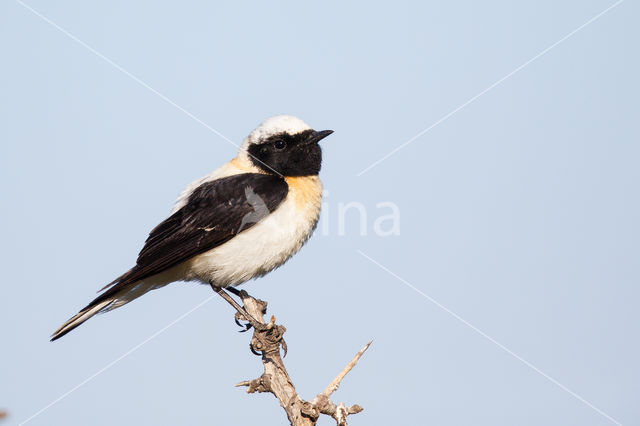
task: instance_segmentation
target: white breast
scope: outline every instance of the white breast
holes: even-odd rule
[[[289,188],[287,196],[277,209],[252,227],[240,233],[222,245],[195,257],[183,264],[186,279],[203,281],[207,283],[212,282],[220,286],[237,285],[256,277],[263,275],[281,265],[300,249],[310,236],[317,222],[320,211],[322,186],[318,176],[297,178],[286,178]]]

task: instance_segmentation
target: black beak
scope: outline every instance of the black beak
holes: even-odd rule
[[[309,137],[306,141],[306,143],[317,143],[321,140],[332,134],[335,131],[331,130],[325,130],[321,131],[314,131]]]

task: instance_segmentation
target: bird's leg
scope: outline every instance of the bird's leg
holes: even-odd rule
[[[242,291],[235,288],[236,287],[228,286],[230,287],[226,287],[226,290],[235,295],[239,297],[241,297],[242,293]]]
[[[250,298],[256,300],[251,296],[245,291],[243,290],[238,290],[237,288],[229,286],[225,288],[225,290],[237,296],[244,302],[245,298]],[[239,332],[245,332],[251,329],[252,326],[251,323],[243,324],[238,321],[244,319],[243,315],[239,312],[237,312],[235,317],[235,321],[238,326],[245,328]],[[265,301],[263,311],[261,312],[264,316],[267,312]]]
[[[234,308],[235,308],[237,312],[236,317],[236,323],[243,326],[237,321],[242,318],[249,322],[244,331],[249,330],[251,326],[257,329],[262,329],[265,325],[260,322],[254,318],[247,312],[245,308],[241,306],[226,292],[224,288],[215,285],[211,283],[210,284],[213,290],[218,294]],[[232,292],[237,295],[240,295],[240,291],[234,288]]]
[[[261,321],[262,315],[266,314],[266,307],[267,303],[249,296],[247,292],[243,290],[238,290],[232,287],[224,288],[210,284],[212,289],[236,309],[236,321],[238,324],[238,319],[243,319],[249,322],[244,331],[254,328],[254,335],[250,344],[250,349],[254,354],[264,356],[267,354],[271,354],[275,351],[279,351],[279,347],[282,346],[285,357],[287,352],[287,345],[283,338],[283,335],[286,330],[283,326],[275,325],[275,317],[272,316],[268,324]],[[250,310],[256,317],[252,316],[245,307],[241,306],[228,294],[226,290],[240,297],[244,304],[250,303]]]
[[[240,312],[236,312],[236,314],[234,320],[236,324],[240,327],[245,328],[239,332],[245,332],[251,329],[252,326],[250,322],[243,324],[240,321],[246,318]],[[230,292],[238,297],[242,300],[242,292],[233,287],[229,286],[230,287],[226,287],[226,291]],[[243,307],[243,308],[246,312],[246,308]]]

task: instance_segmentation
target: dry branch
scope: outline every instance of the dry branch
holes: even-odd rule
[[[331,394],[337,390],[342,380],[357,363],[360,358],[372,343],[367,343],[325,389],[310,401],[303,400],[296,391],[292,381],[284,365],[280,351],[281,346],[286,356],[286,344],[283,337],[286,330],[284,326],[275,324],[275,317],[271,317],[269,322],[265,322],[264,317],[266,310],[267,302],[253,298],[244,291],[240,291],[233,289],[228,289],[241,298],[244,307],[239,306],[223,289],[211,286],[219,294],[237,310],[236,320],[244,320],[250,323],[254,330],[250,345],[251,352],[261,356],[264,369],[263,374],[258,378],[241,382],[235,386],[247,387],[247,393],[268,392],[275,396],[286,413],[291,426],[311,426],[316,424],[321,413],[330,416],[336,421],[338,426],[347,426],[347,415],[360,413],[364,409],[357,405],[347,407],[342,403],[337,405],[330,400]]]

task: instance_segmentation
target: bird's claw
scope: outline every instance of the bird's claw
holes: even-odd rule
[[[239,312],[236,312],[234,319],[235,323],[240,327],[244,329],[243,330],[239,330],[239,332],[245,332],[251,329],[252,327],[251,323],[249,322],[243,324],[241,321],[246,321],[246,319],[244,315]]]
[[[287,345],[283,337],[285,330],[284,326],[279,326],[275,324],[275,317],[272,316],[268,324],[260,323],[254,324],[254,334],[250,344],[251,351],[256,355],[263,355],[277,351],[279,351],[281,346],[285,357],[287,353]]]
[[[264,354],[261,352],[257,352],[253,345],[254,344],[250,344],[249,346],[252,353],[257,356],[261,356]]]

